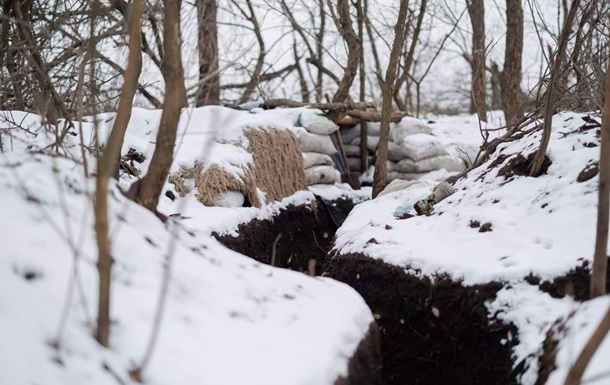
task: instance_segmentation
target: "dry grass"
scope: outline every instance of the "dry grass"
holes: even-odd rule
[[[245,134],[249,142],[248,150],[253,156],[252,174],[254,178],[254,185],[266,193],[267,201],[279,200],[300,190],[306,189],[306,185],[302,155],[295,135],[288,131],[278,130],[249,130]]]
[[[290,131],[250,129],[245,134],[249,142],[248,151],[253,155],[253,164],[244,169],[244,177],[238,178],[214,163],[202,173],[203,167],[202,163],[196,163],[194,167],[181,166],[180,170],[170,176],[169,181],[175,185],[176,192],[182,197],[191,192],[185,180],[193,180],[197,190],[196,197],[203,204],[207,206],[214,206],[218,198],[226,192],[231,190],[241,192],[252,206],[259,207],[265,203],[260,200],[257,192],[257,188],[265,193],[267,202],[281,199],[306,188],[303,160],[296,137]]]

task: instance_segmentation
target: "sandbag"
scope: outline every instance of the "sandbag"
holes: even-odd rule
[[[418,134],[432,134],[432,128],[424,122],[418,119],[411,117],[403,117],[401,121],[392,125],[390,129],[390,136],[396,143],[400,143],[407,137],[411,135]]]
[[[360,158],[358,157],[347,157],[347,163],[350,171],[356,171],[360,172],[363,171],[362,163]]]
[[[387,159],[396,162],[403,160],[403,159],[408,158],[409,152],[406,147],[402,146],[402,144],[397,144],[393,142],[389,142],[388,145],[388,154]]]
[[[377,149],[379,141],[379,137],[371,136],[367,136],[367,149],[372,152],[375,152]],[[361,140],[360,136],[351,142],[352,145],[355,145],[360,146]]]
[[[333,160],[329,155],[325,154],[306,152],[307,153],[302,153],[304,166],[305,169],[318,165],[333,165]]]
[[[333,122],[319,110],[311,110],[303,112],[299,115],[298,123],[308,131],[309,133],[321,135],[329,135],[337,130],[338,126]]]
[[[245,201],[245,195],[239,191],[229,190],[224,193],[218,196],[215,201],[215,206],[220,207],[227,207],[231,208],[238,207],[242,207]]]
[[[322,184],[332,184],[341,182],[341,178],[340,174],[338,170],[331,166],[315,166],[304,170],[305,174],[307,185]]]
[[[412,186],[420,182],[413,180],[406,180],[395,178],[378,194],[377,198],[378,197],[394,192],[400,191]]]
[[[357,145],[346,144],[343,146],[345,154],[348,157],[359,157],[360,155],[360,147],[361,146]]]
[[[324,154],[328,155],[332,155],[337,152],[332,140],[329,135],[322,135],[307,133],[309,132],[298,131],[297,134],[299,143],[299,147],[302,152],[312,152]]]
[[[449,176],[455,174],[455,172],[449,172],[444,170],[436,170],[428,172],[418,173],[404,173],[396,171],[389,172],[387,179],[390,181],[399,180],[397,179],[408,181],[415,181],[426,180],[441,181],[445,179]]]
[[[404,139],[401,145],[405,148],[408,158],[414,161],[417,161],[422,159],[447,155],[449,155],[444,145],[440,139],[434,136],[427,134],[416,134],[408,136]]]
[[[360,137],[360,126],[359,124],[354,126],[346,128],[341,128],[340,132],[342,139],[343,143],[346,144],[352,143],[353,140]]]
[[[381,129],[380,128],[380,122],[367,122],[367,135],[372,136],[379,137]]]
[[[397,163],[395,170],[402,173],[421,173],[443,169],[450,172],[454,171],[459,172],[466,169],[466,163],[461,159],[451,155],[445,155],[436,157],[423,159],[416,161],[407,158]]]
[[[475,160],[479,152],[480,146],[475,144],[467,143],[459,143],[451,143],[446,146],[446,148],[449,154],[461,158],[469,168],[472,164]]]

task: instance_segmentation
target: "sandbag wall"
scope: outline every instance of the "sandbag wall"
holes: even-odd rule
[[[423,121],[410,117],[404,117],[399,123],[391,123],[388,147],[388,159],[387,163],[388,181],[396,179],[410,180],[429,179],[443,179],[448,174],[460,172],[466,169],[476,154],[477,146],[467,145],[454,143],[445,145],[441,139],[432,134],[432,128]],[[362,173],[368,170],[363,169],[360,151],[361,137],[361,124],[340,129],[350,170]],[[380,132],[380,122],[367,122],[367,144],[369,166],[373,164],[379,142]]]
[[[300,149],[302,153],[306,180],[307,185],[322,184],[332,184],[341,182],[341,175],[335,164],[333,157],[337,159],[338,151],[331,137],[338,130],[338,126],[334,123],[320,111],[312,109],[302,112],[299,116],[295,125],[294,131],[298,139]]]

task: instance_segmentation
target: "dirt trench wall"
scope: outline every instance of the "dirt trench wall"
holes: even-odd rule
[[[383,367],[382,376],[385,384],[454,385],[490,385],[517,384],[515,375],[512,371],[511,349],[516,335],[514,328],[500,323],[490,325],[484,303],[493,298],[502,285],[497,283],[463,288],[460,283],[441,278],[435,283],[406,274],[403,269],[365,256],[352,254],[336,256],[329,263],[324,274],[352,286],[361,294],[375,315],[380,330]]]
[[[318,200],[313,204],[308,206],[289,206],[272,219],[256,220],[238,226],[238,236],[213,234],[219,242],[231,249],[266,264],[271,264],[275,244],[275,266],[302,272],[309,272],[310,259],[315,261],[315,275],[319,275],[323,272],[328,260],[327,253],[332,246],[333,238],[338,227],[329,213],[322,201]],[[346,216],[350,212],[354,205],[350,200],[341,199],[334,202],[333,210]]]

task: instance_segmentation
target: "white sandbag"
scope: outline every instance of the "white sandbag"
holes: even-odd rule
[[[344,144],[343,148],[344,148],[345,155],[348,157],[359,157],[360,155],[360,145]]]
[[[424,133],[427,134],[432,134],[432,128],[423,121],[412,117],[403,117],[401,121],[392,125],[390,131],[391,136],[396,143],[400,143],[407,137],[411,135]]]
[[[302,153],[304,166],[305,169],[315,166],[320,165],[333,165],[333,160],[329,155],[325,154],[309,152],[305,152],[307,153]]]
[[[386,186],[383,191],[379,193],[377,197],[385,195],[394,192],[401,191],[416,184],[421,182],[419,182],[415,180],[406,180],[395,178]]]
[[[363,171],[361,159],[357,157],[347,157],[347,163],[350,171]]]
[[[302,131],[298,131],[297,134],[299,143],[299,147],[302,152],[312,152],[325,154],[332,155],[337,152],[337,151],[329,135],[323,135],[313,134],[306,132]]]
[[[460,158],[465,162],[469,168],[475,160],[480,150],[480,146],[476,144],[468,143],[451,143],[445,146],[449,154],[456,156]]]
[[[328,135],[338,130],[338,126],[320,111],[318,110],[309,110],[301,113],[298,120],[297,127],[300,122],[300,126],[304,127],[307,131],[313,134],[324,135]]]
[[[342,128],[340,131],[341,136],[344,144],[350,144],[354,140],[357,138],[360,138],[360,126],[358,123],[357,125],[347,128]]]
[[[405,173],[394,171],[388,173],[388,180],[395,181],[393,180],[417,181],[429,180],[434,181],[441,181],[451,176],[456,174],[458,172],[449,172],[443,169],[441,170],[436,170],[428,172],[420,173]]]
[[[367,149],[372,152],[376,152],[379,142],[379,137],[371,136],[367,136]],[[352,145],[355,145],[360,146],[361,140],[360,136],[351,142]]]
[[[245,201],[245,196],[239,191],[230,190],[217,197],[215,202],[215,206],[222,207],[227,207],[231,208],[238,207],[242,207]]]
[[[380,122],[367,122],[366,127],[367,125],[367,135],[379,137],[380,135]]]
[[[449,155],[444,145],[440,139],[434,136],[427,134],[415,134],[407,137],[403,140],[401,145],[406,149],[407,157],[413,161],[417,161],[422,159],[447,155]]]
[[[466,169],[466,163],[458,157],[450,155],[445,155],[436,157],[423,159],[416,161],[407,158],[397,163],[395,170],[402,173],[422,173],[437,170],[444,169],[451,172],[454,171],[459,172]]]
[[[389,142],[388,145],[388,154],[387,158],[392,161],[397,162],[402,160],[406,158],[408,158],[409,152],[406,147],[405,147],[401,144],[397,144],[393,142]]]
[[[306,180],[307,185],[322,184],[332,184],[341,182],[341,178],[340,174],[338,170],[331,166],[315,166],[304,170],[305,174]]]

